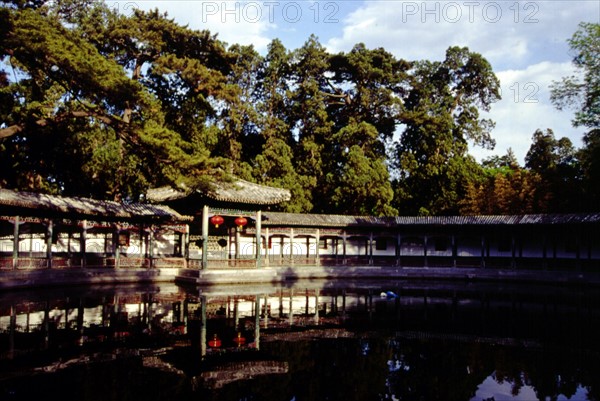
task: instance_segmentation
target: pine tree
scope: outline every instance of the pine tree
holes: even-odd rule
[[[412,214],[445,214],[458,212],[458,202],[464,197],[466,186],[480,173],[480,168],[472,157],[468,155],[468,141],[491,149],[495,144],[489,133],[494,123],[479,116],[479,109],[488,110],[493,102],[499,99],[499,82],[487,61],[479,54],[470,52],[467,48],[450,47],[443,62],[424,61],[415,63],[411,75],[409,92],[404,102],[404,109],[399,120],[405,126],[397,146],[396,168],[399,176],[395,185],[395,207]]]

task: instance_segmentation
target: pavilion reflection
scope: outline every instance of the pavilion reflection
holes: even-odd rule
[[[304,391],[322,391],[337,399],[336,391],[350,399],[368,398],[369,392],[408,399],[424,393],[434,400],[436,389],[450,394],[447,399],[484,400],[490,393],[501,395],[507,382],[518,385],[522,394],[532,387],[539,398],[574,399],[584,392],[593,398],[599,389],[593,386],[599,373],[600,295],[593,288],[569,290],[546,286],[534,289],[530,286],[463,285],[446,283],[385,282],[339,287],[309,282],[287,287],[233,287],[197,288],[159,287],[143,291],[139,288],[113,288],[73,291],[68,289],[52,292],[0,294],[0,358],[3,362],[0,377],[28,376],[33,372],[56,372],[96,361],[139,360],[143,369],[154,369],[188,383],[193,391],[219,391],[240,382],[253,381],[299,399]],[[239,385],[241,391],[259,391],[245,387]],[[303,387],[302,380],[316,381]],[[216,335],[220,343],[210,344]]]

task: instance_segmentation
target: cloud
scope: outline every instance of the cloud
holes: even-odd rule
[[[538,129],[545,130],[549,128],[553,130],[556,137],[569,137],[575,146],[581,146],[583,131],[574,129],[571,124],[573,113],[568,111],[557,111],[551,103],[549,85],[563,76],[571,75],[575,73],[573,66],[570,62],[557,63],[545,61],[529,66],[525,69],[500,71],[496,73],[501,82],[502,94],[502,99],[492,106],[492,110],[484,117],[493,119],[497,124],[492,134],[497,143],[496,149],[492,152],[475,148],[471,151],[479,160],[492,154],[506,154],[507,149],[511,147],[522,164],[530,146],[533,133]]]
[[[517,29],[505,29],[504,19],[508,19],[499,3],[489,2],[479,6],[473,6],[479,2],[439,2],[375,1],[366,3],[346,18],[342,36],[330,39],[327,43],[328,48],[335,51],[349,50],[355,43],[362,42],[371,47],[383,47],[397,56],[409,60],[432,59],[442,59],[447,48],[452,45],[469,46],[472,50],[480,52],[490,59],[500,59],[510,56],[514,60],[527,54],[527,42],[520,39]]]
[[[342,34],[329,39],[326,43],[328,50],[336,52],[350,50],[354,44],[361,42],[370,47],[383,47],[400,58],[411,60],[429,59],[434,60],[442,59],[447,47],[455,45],[466,46],[487,58],[496,69],[520,68],[542,60],[560,61],[567,57],[567,39],[572,35],[580,21],[593,19],[600,14],[600,4],[592,1],[543,1],[539,2],[495,1],[366,1],[343,20]]]
[[[167,12],[168,16],[180,24],[187,25],[192,29],[203,30],[208,30],[213,34],[217,34],[218,39],[225,42],[229,45],[235,44],[252,45],[260,52],[265,51],[277,26],[275,16],[276,10],[271,2],[242,1],[200,1],[180,0],[158,1],[141,1],[129,2],[144,10],[156,9]],[[288,8],[290,15],[294,12]]]

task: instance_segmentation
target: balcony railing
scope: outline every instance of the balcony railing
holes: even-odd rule
[[[366,256],[318,255],[276,256],[269,255],[258,260],[248,256],[243,256],[237,259],[218,257],[208,259],[206,269],[247,269],[271,267],[334,266],[387,266],[429,268],[474,268],[540,270],[563,270],[600,271],[599,259],[591,258],[586,259],[551,257],[495,256],[429,256]],[[57,255],[51,258],[27,255],[16,258],[5,254],[0,256],[0,271],[11,270],[71,269],[92,268],[118,269],[185,268],[195,270],[202,269],[202,260],[173,256],[149,257],[122,256],[117,259],[113,256],[87,255],[83,259],[81,256]]]

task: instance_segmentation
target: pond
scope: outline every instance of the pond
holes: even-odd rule
[[[600,400],[600,292],[595,288],[569,288],[547,285],[482,283],[440,281],[348,281],[342,282],[298,281],[285,286],[217,286],[205,288],[188,288],[175,285],[55,288],[51,290],[17,291],[0,294],[0,400],[345,400],[459,400],[463,401],[540,400]]]

